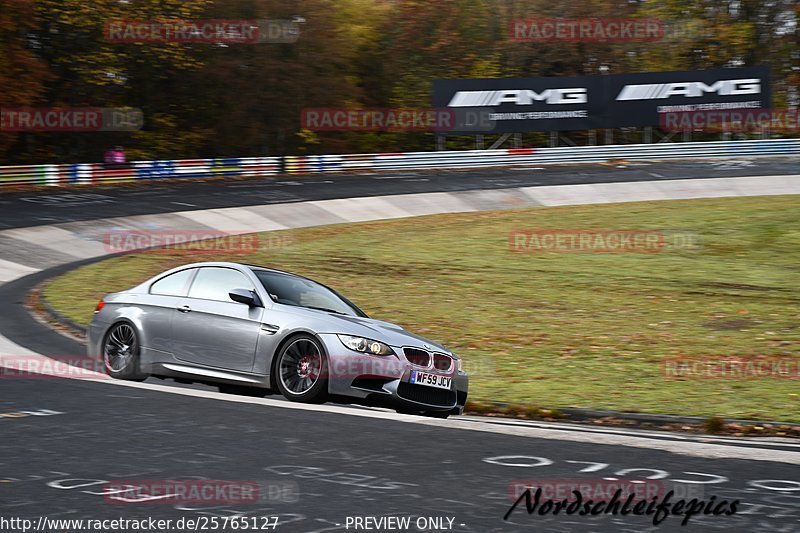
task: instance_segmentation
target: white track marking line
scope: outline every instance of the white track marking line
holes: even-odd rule
[[[640,436],[635,431],[605,434],[576,432],[572,426],[546,428],[516,425],[499,424],[455,417],[447,420],[429,419],[417,416],[332,405],[318,405],[302,404],[279,400],[238,396],[216,392],[154,384],[114,380],[103,374],[76,368],[76,376],[67,375],[63,378],[162,392],[190,397],[259,405],[270,407],[337,414],[431,426],[441,429],[455,429],[522,437],[652,449],[682,455],[715,459],[737,459],[787,463],[800,465],[800,452],[785,451],[758,447],[684,441],[677,442]],[[19,368],[18,356],[23,362],[29,361],[37,355],[4,339],[4,350],[27,355],[0,357],[0,365],[9,368]],[[45,356],[37,356],[41,359],[39,369],[44,370],[59,364]],[[43,372],[47,375],[61,375],[53,372]]]

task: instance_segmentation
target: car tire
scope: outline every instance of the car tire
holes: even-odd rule
[[[144,381],[148,376],[140,372],[140,346],[137,332],[133,325],[127,322],[120,322],[113,325],[108,331],[104,339],[102,349],[102,356],[104,368],[107,374],[116,379],[136,381]]]
[[[305,334],[292,337],[282,346],[277,355],[274,369],[275,373],[275,381],[282,395],[290,401],[309,403],[324,403],[328,397],[328,360],[321,343],[315,337]]]

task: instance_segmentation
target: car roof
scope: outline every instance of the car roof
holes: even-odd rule
[[[228,262],[199,262],[181,266],[186,268],[209,267],[245,267],[255,271],[261,271],[272,272],[285,275],[308,280],[313,281],[303,276],[293,273],[263,266],[244,263]]]
[[[309,278],[293,273],[272,268],[267,267],[263,267],[255,265],[242,264],[254,271],[259,271],[270,272],[284,275],[306,280],[313,281]]]

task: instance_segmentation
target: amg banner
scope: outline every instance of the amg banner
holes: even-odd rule
[[[684,71],[593,76],[434,80],[433,107],[455,111],[455,127],[447,133],[461,134],[575,130],[640,126],[659,126],[661,114],[670,112],[765,108],[770,107],[769,74],[765,67]]]

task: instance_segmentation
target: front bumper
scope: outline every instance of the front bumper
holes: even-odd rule
[[[329,392],[333,395],[364,399],[371,403],[396,408],[411,410],[449,412],[459,415],[463,412],[468,393],[469,379],[467,373],[456,370],[455,363],[449,371],[441,371],[431,368],[425,368],[412,365],[404,356],[402,348],[392,346],[397,356],[375,356],[357,353],[344,347],[336,335],[326,334],[319,336],[324,344],[328,355]],[[409,383],[413,369],[452,378],[450,390]]]

